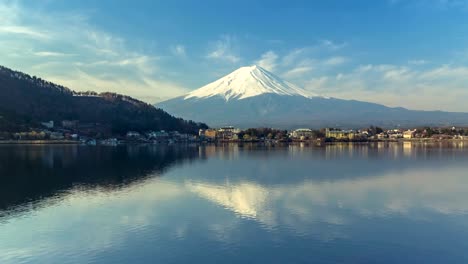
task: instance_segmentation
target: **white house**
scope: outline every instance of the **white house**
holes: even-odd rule
[[[294,138],[304,139],[305,138],[311,138],[313,135],[313,131],[310,129],[304,128],[300,128],[302,129],[297,129],[292,132],[291,136]]]
[[[415,137],[416,130],[406,130],[408,131],[404,131],[403,134],[403,138],[406,139],[411,139]]]

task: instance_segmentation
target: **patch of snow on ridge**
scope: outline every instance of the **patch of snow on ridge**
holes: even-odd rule
[[[242,67],[227,75],[190,93],[184,97],[184,99],[197,98],[207,98],[215,96],[221,96],[227,101],[234,99],[238,100],[256,96],[263,94],[275,94],[289,96],[301,96],[310,98],[319,96],[310,92],[309,92],[281,79],[272,73],[255,64],[254,66]]]

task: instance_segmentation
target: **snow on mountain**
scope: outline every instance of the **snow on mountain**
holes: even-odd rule
[[[254,66],[242,67],[227,75],[186,95],[183,99],[198,98],[207,98],[215,96],[219,96],[223,98],[227,101],[234,99],[238,100],[265,94],[271,94],[295,96],[301,96],[310,98],[319,96],[280,79],[279,77],[257,65],[252,65]]]

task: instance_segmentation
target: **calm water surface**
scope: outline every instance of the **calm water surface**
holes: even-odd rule
[[[0,146],[0,263],[270,263],[468,263],[468,143],[442,144],[407,144],[333,145],[324,147],[290,146],[134,146],[116,147],[48,146]]]

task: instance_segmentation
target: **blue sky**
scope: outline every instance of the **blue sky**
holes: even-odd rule
[[[356,99],[415,109],[435,109],[468,112],[468,0],[435,0],[311,1],[156,1],[80,0],[11,1],[0,0],[0,64],[36,75],[78,90],[112,91],[131,95],[148,102],[155,102],[184,94],[245,65],[257,64],[298,85],[320,94],[347,99]]]

